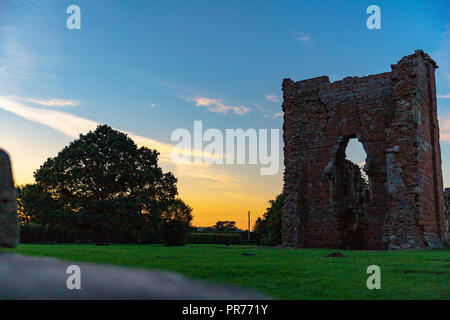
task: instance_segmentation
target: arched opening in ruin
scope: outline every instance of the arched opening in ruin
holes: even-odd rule
[[[348,141],[345,152],[346,160],[349,160],[360,168],[361,177],[364,182],[364,189],[368,191],[369,189],[369,177],[364,170],[366,164],[367,158],[367,154],[364,148],[362,143],[356,138],[350,138]]]
[[[339,136],[335,144],[332,149],[330,160],[324,170],[324,173],[328,180],[329,186],[330,204],[329,202],[330,213],[334,214],[336,221],[339,234],[339,247],[346,249],[361,249],[365,248],[366,242],[366,233],[368,217],[366,209],[371,205],[372,199],[373,174],[370,170],[371,162],[370,158],[362,142],[357,139],[357,135]]]
[[[335,193],[334,198],[334,207],[337,212],[341,234],[341,247],[345,249],[360,249],[364,248],[365,242],[364,230],[365,230],[364,224],[366,219],[365,211],[365,207],[370,198],[369,185],[370,179],[364,170],[364,166],[367,160],[367,154],[361,142],[354,135],[343,137],[338,143],[339,145],[336,151],[334,165],[335,167],[334,182]]]
[[[370,191],[370,179],[364,170],[367,159],[367,154],[361,142],[356,139],[356,135],[350,135],[348,136],[342,136],[338,138],[336,143],[333,148],[331,158],[324,172],[328,179],[329,183],[330,201],[330,205],[342,205],[342,202],[356,197],[356,193],[365,193]]]

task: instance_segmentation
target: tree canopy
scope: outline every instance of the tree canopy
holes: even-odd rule
[[[117,131],[106,125],[101,125],[95,130],[83,135],[62,150],[56,157],[50,158],[34,173],[36,184],[24,186],[18,189],[24,217],[33,222],[57,225],[66,224],[85,230],[91,230],[98,241],[105,241],[118,233],[140,232],[146,226],[151,226],[152,232],[162,231],[160,225],[163,221],[163,213],[175,205],[180,205],[175,198],[177,194],[177,180],[171,172],[164,173],[158,165],[159,152],[143,147],[139,148],[126,134]],[[189,225],[192,218],[183,220]]]
[[[211,229],[215,231],[222,232],[231,232],[238,231],[238,229],[236,226],[236,222],[234,221],[217,221],[216,223]]]
[[[280,245],[282,240],[281,230],[282,222],[282,209],[284,200],[284,196],[280,193],[275,200],[270,200],[269,202],[270,206],[266,210],[264,214],[262,219],[258,218],[256,222],[254,227],[254,231],[261,234],[261,242],[270,245]]]
[[[163,211],[161,217],[162,221],[163,233],[163,241],[166,246],[182,245],[186,243],[186,234],[190,231],[190,227],[192,219],[192,208],[187,205],[181,199],[177,199],[171,202],[167,208]]]

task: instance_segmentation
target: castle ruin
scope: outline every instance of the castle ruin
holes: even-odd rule
[[[290,79],[283,80],[284,142],[284,172],[283,242],[284,246],[328,248],[369,249],[409,249],[442,248],[448,241],[448,215],[445,210],[437,112],[435,78],[436,64],[423,50],[417,50],[414,54],[404,57],[396,64],[391,66],[392,71],[363,77],[348,77],[340,81],[330,82],[326,76],[295,82]],[[346,159],[345,151],[348,141],[356,137],[362,144],[367,155],[363,172],[368,176],[366,182],[359,167]]]

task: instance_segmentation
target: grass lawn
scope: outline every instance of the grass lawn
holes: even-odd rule
[[[345,257],[325,257],[336,250],[316,249],[291,249],[261,248],[241,246],[232,246],[228,248],[218,245],[190,245],[183,247],[166,247],[159,245],[112,245],[105,247],[90,245],[41,245],[21,244],[17,249],[4,251],[36,256],[47,256],[76,261],[110,264],[142,268],[168,270],[178,272],[188,277],[248,287],[276,298],[285,299],[450,299],[450,250],[410,251],[354,251],[340,250]],[[366,273],[367,266],[375,264],[381,267],[381,290],[367,290],[366,281],[370,275]],[[246,256],[242,253],[253,253],[257,256]]]

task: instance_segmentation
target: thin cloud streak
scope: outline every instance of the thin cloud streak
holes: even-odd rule
[[[310,35],[310,34],[303,32],[296,32],[295,35],[295,37],[299,42],[308,43],[312,41],[313,41],[313,39]]]
[[[59,99],[53,98],[49,99],[35,98],[27,98],[23,100],[30,103],[31,103],[49,107],[59,107],[74,106],[78,106],[80,103],[80,101],[73,100]]]
[[[217,113],[221,113],[225,114],[231,111],[237,115],[244,115],[248,113],[250,109],[244,106],[240,105],[228,105],[224,103],[222,99],[215,99],[203,97],[187,97],[182,99],[189,102],[194,102],[197,107],[206,107],[210,112]]]
[[[279,97],[275,95],[269,94],[268,96],[267,94],[265,98],[267,98],[265,99],[271,102],[280,102],[280,98]]]
[[[440,140],[445,143],[450,143],[450,117],[448,118],[444,118],[440,117],[439,119],[440,135]]]
[[[55,110],[40,109],[29,107],[23,104],[5,97],[0,97],[0,109],[8,111],[24,118],[30,121],[35,122],[50,127],[59,132],[74,139],[78,138],[80,134],[86,134],[87,132],[95,130],[100,123],[91,120],[85,119],[69,113]],[[140,146],[149,146],[158,150],[165,161],[171,160],[171,152],[174,147],[173,145],[160,142],[153,139],[137,135],[126,131],[121,131],[127,134]]]
[[[272,117],[272,119],[275,119],[283,116],[284,113],[282,112],[278,112],[280,113],[275,113]]]
[[[193,103],[198,107],[206,107],[208,111],[215,113],[219,113],[226,114],[231,111],[237,115],[245,115],[249,113],[251,109],[248,107],[241,105],[231,105],[225,104],[222,99],[212,98],[208,98],[203,94],[199,94],[198,91],[191,88],[187,88],[178,84],[163,80],[155,78],[145,73],[139,73],[140,76],[147,78],[156,83],[162,86],[172,89],[176,91],[175,96],[180,99],[188,102]],[[149,107],[156,107],[156,105],[151,103]]]
[[[29,107],[21,103],[0,96],[0,108],[22,117],[30,121],[48,126],[72,138],[77,138],[82,133],[86,133],[94,129],[98,126],[97,122],[86,119],[64,112],[53,110],[38,109]]]

